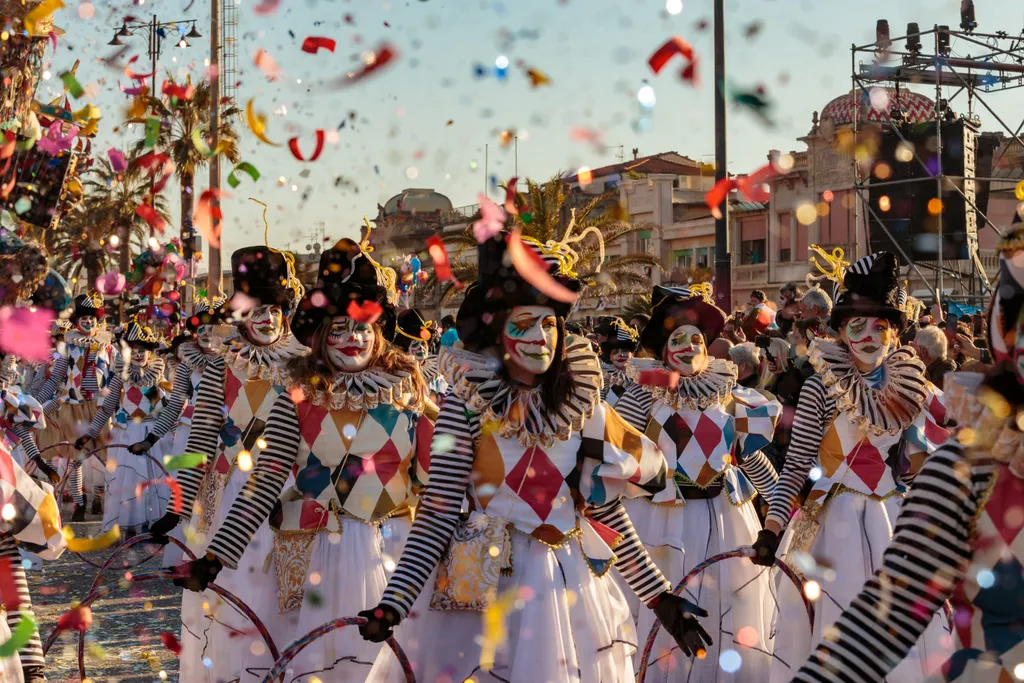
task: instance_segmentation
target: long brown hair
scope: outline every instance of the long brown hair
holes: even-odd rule
[[[418,364],[414,358],[386,340],[381,327],[375,322],[372,326],[376,339],[373,354],[366,368],[378,368],[393,374],[405,373],[409,375],[408,383],[411,384],[412,396],[407,406],[414,410],[421,410],[427,396],[427,388]],[[334,380],[335,372],[327,360],[326,351],[328,335],[333,318],[327,318],[317,329],[312,337],[310,354],[292,359],[288,365],[288,371],[298,381],[319,387],[330,387]]]

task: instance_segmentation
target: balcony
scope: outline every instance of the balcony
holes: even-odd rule
[[[734,265],[734,278],[733,285],[742,287],[767,283],[768,279],[768,263],[751,265]]]

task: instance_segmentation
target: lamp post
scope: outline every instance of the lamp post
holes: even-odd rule
[[[728,173],[727,152],[725,83],[726,71],[725,63],[724,0],[714,0],[714,63],[715,93],[714,100],[715,122],[715,173],[716,183],[725,179]],[[716,304],[723,310],[729,313],[732,309],[732,293],[731,288],[732,260],[729,243],[729,199],[727,196],[720,206],[720,217],[715,220],[715,294]]]
[[[157,61],[162,51],[163,42],[167,37],[167,30],[181,26],[191,26],[189,33],[181,36],[176,42],[177,46],[184,49],[189,46],[188,40],[203,37],[196,29],[194,20],[182,20],[174,22],[160,22],[154,14],[150,22],[124,22],[107,45],[118,46],[125,44],[120,39],[145,34],[147,39],[147,49],[151,62],[150,90],[153,97],[157,97]],[[119,255],[119,265],[121,272],[127,274],[130,269],[130,225],[125,225],[121,238],[121,247]],[[182,216],[182,241],[192,238],[190,217]]]

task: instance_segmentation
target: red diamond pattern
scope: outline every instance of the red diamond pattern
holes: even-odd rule
[[[665,422],[663,429],[675,445],[677,458],[681,456],[693,436],[693,433],[686,421],[679,413],[673,413]]]
[[[1024,500],[1024,480],[1008,472],[1008,468],[1004,465],[993,491],[985,507],[985,512],[991,519],[992,524],[997,530],[1006,544],[1012,546],[1018,535],[1024,527],[1024,515],[1021,511],[1021,505]]]
[[[545,452],[538,447],[534,446],[526,451],[515,467],[511,470],[506,478],[506,483],[524,501],[530,506],[542,521],[546,520],[552,509],[552,505],[562,485],[564,478]]]
[[[715,447],[722,441],[722,430],[712,419],[705,414],[702,414],[694,431],[694,435],[706,458],[713,454]]]
[[[397,473],[402,461],[397,449],[392,440],[388,439],[382,448],[378,450],[366,464],[366,469],[370,471],[371,467],[377,475],[382,484],[387,484]]]
[[[132,406],[140,406],[145,397],[143,392],[138,386],[132,386],[126,390],[126,397]]]
[[[866,439],[862,439],[847,457],[848,467],[873,491],[884,474],[887,466],[877,448]]]
[[[327,413],[326,409],[320,406],[316,406],[307,400],[298,404],[297,409],[301,435],[309,448],[312,449],[313,445],[318,437],[322,432],[325,417]]]
[[[226,375],[225,384],[225,404],[229,412],[241,390],[241,383],[237,376],[229,368],[225,370]]]

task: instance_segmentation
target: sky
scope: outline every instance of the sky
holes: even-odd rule
[[[251,196],[269,204],[270,246],[303,251],[321,222],[328,239],[358,236],[363,214],[373,218],[379,204],[406,188],[432,188],[448,196],[455,207],[476,203],[478,194],[517,174],[513,146],[500,144],[501,131],[514,130],[518,136],[518,176],[544,180],[557,172],[608,164],[637,147],[641,155],[673,150],[694,159],[714,160],[712,0],[319,0],[283,0],[270,15],[255,11],[262,0],[237,0],[238,101],[268,115],[267,137],[279,147],[263,144],[236,118],[244,158],[262,172],[258,183],[243,175],[237,190],[228,189],[224,170],[224,264],[233,249],[263,241],[262,209],[247,198]],[[803,150],[798,138],[810,130],[812,113],[850,90],[851,45],[873,42],[876,19],[887,18],[894,36],[902,35],[906,23],[959,25],[959,0],[726,0],[727,82],[738,90],[763,87],[772,105],[768,126],[747,110],[730,107],[728,123],[729,171],[742,174],[763,164],[770,149]],[[124,74],[100,61],[116,49],[106,45],[126,15],[148,20],[155,11],[160,21],[195,20],[203,37],[184,50],[165,40],[159,67],[179,77],[205,78],[208,72],[210,0],[141,0],[95,4],[92,18],[83,0],[66,0],[55,21],[67,30],[52,58],[50,80],[41,82],[37,98],[45,101],[61,91],[57,75],[82,58],[77,79],[90,91],[73,105],[95,102],[104,112],[93,153],[126,148],[143,133],[122,126],[127,99],[117,85],[130,86]],[[698,54],[698,88],[678,77],[683,61],[675,61],[654,76],[646,59],[672,35],[686,39]],[[1024,26],[1024,4],[1017,0],[976,0],[979,30],[1018,33]],[[369,78],[340,89],[333,81],[358,67],[361,54],[386,43],[399,52],[396,61]],[[999,94],[986,101],[1014,127],[1024,111],[1024,90]],[[294,159],[284,142],[296,136],[304,156],[313,152],[317,128],[329,139],[319,160],[306,164]],[[299,47],[308,35],[336,39],[336,52],[304,53]],[[274,83],[253,62],[257,51],[264,50],[281,70]],[[126,56],[141,55],[136,71],[148,71],[145,37],[133,37]],[[644,84],[653,87],[657,103],[645,114],[636,95]],[[605,148],[576,138],[573,129],[600,131]],[[551,82],[533,88],[525,69],[539,69]],[[173,182],[166,187],[178,228],[178,190]],[[501,57],[508,60],[507,78],[499,79],[492,72]],[[197,175],[197,194],[208,187],[208,172]],[[953,43],[954,55],[970,54],[972,46]],[[993,130],[1000,126],[983,113],[983,128]]]

